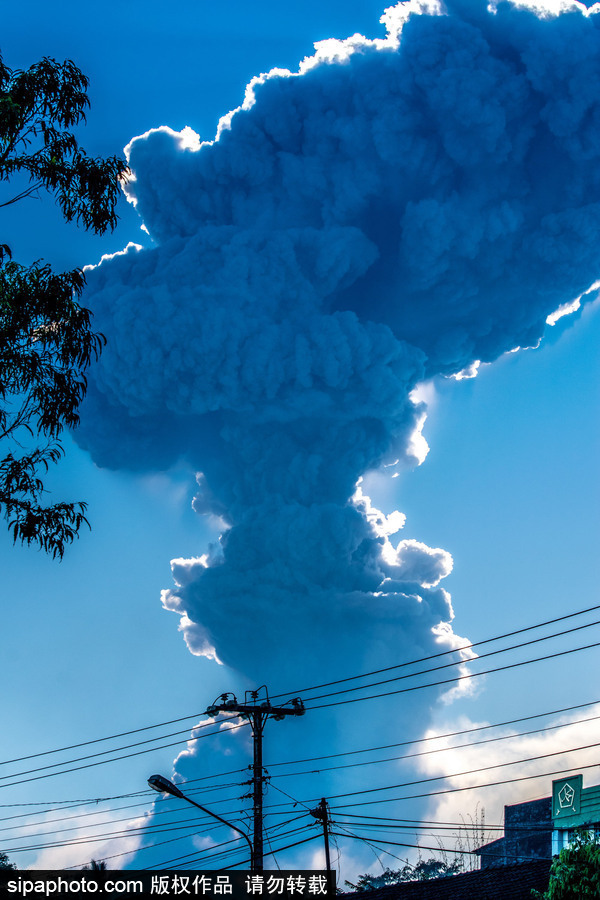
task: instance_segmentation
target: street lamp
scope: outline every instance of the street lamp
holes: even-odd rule
[[[148,783],[151,788],[160,793],[166,793],[185,800],[202,811],[230,828],[242,836],[248,844],[250,851],[251,865],[251,869],[254,873],[254,853],[252,844],[247,834],[235,826],[218,815],[199,804],[186,795],[175,785],[165,777],[155,774],[148,779]]]

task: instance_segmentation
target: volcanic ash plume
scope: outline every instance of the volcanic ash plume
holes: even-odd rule
[[[415,463],[424,411],[411,392],[423,379],[455,373],[541,339],[548,314],[585,292],[598,277],[597,236],[600,230],[599,17],[575,4],[556,18],[506,4],[454,0],[441,9],[401,3],[384,14],[388,38],[324,42],[296,74],[276,70],[251,82],[242,107],[221,121],[216,141],[200,144],[188,128],[179,135],[163,127],[134,140],[128,149],[135,178],[127,189],[157,247],[107,260],[91,274],[87,300],[110,343],[92,377],[80,438],[102,466],[165,468],[184,457],[198,474],[197,512],[219,516],[225,526],[220,542],[198,559],[173,561],[176,589],[164,593],[164,605],[180,613],[188,645],[194,653],[211,655],[261,681],[297,669],[308,648],[321,671],[327,658],[335,672],[435,653],[436,642],[452,646],[450,599],[439,583],[452,567],[448,553],[396,536],[403,517],[379,515],[357,485],[364,472]]]

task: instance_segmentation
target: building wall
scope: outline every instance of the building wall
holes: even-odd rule
[[[505,851],[507,863],[519,862],[525,859],[536,858],[551,858],[551,841],[553,825],[552,820],[552,799],[548,797],[526,803],[505,807]]]
[[[552,799],[548,797],[524,803],[504,807],[504,837],[489,844],[479,850],[482,868],[511,864],[532,859],[549,859],[552,854]]]
[[[480,858],[482,869],[513,864],[529,859],[549,859],[570,843],[575,828],[583,826],[600,835],[600,784],[587,788],[582,788],[582,774],[559,779],[553,782],[553,796],[529,802],[504,807],[504,837],[490,843],[476,851]],[[575,801],[567,798],[567,804],[559,803],[557,798],[560,787],[566,782],[575,787]]]

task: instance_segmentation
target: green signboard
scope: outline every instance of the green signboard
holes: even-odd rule
[[[574,776],[553,781],[552,802],[552,816],[554,820],[575,816],[579,815],[581,807],[582,779],[583,775],[579,774]]]

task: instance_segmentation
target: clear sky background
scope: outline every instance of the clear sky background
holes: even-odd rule
[[[403,535],[450,553],[455,566],[443,585],[452,594],[455,633],[475,642],[597,605],[599,398],[598,343],[600,324],[597,301],[551,328],[539,348],[507,355],[463,381],[437,379],[424,388],[430,410],[422,432],[431,449],[423,464],[392,479],[379,473],[366,478],[366,490],[386,515],[399,508],[407,517]],[[219,531],[191,510],[194,483],[185,467],[166,473],[130,474],[96,467],[87,453],[67,439],[67,456],[48,481],[59,498],[88,500],[91,526],[58,564],[32,549],[16,548],[0,528],[2,731],[0,759],[9,760],[187,716],[190,721],[157,730],[161,735],[191,726],[221,691],[242,691],[251,683],[241,675],[189,653],[177,629],[178,618],[160,608],[160,590],[171,587],[170,559],[200,556]],[[213,139],[219,117],[240,104],[249,78],[278,66],[295,70],[317,41],[360,33],[369,38],[384,37],[376,2],[232,2],[223,10],[202,0],[165,6],[157,3],[49,5],[26,0],[4,11],[0,47],[7,65],[22,68],[42,57],[71,58],[89,76],[91,107],[80,141],[94,156],[118,153],[134,137],[162,124],[178,130],[188,125],[205,140]],[[599,652],[597,648],[478,679],[472,695],[448,705],[423,699],[424,720],[442,733],[596,701]],[[60,801],[111,797],[145,790],[146,778],[155,771],[170,775],[173,758],[185,747],[185,733],[177,746],[159,749],[104,765],[38,779],[53,772],[13,773],[95,751],[94,747],[1,767],[0,819]],[[117,232],[99,239],[63,223],[52,202],[30,200],[0,211],[2,238],[21,262],[43,258],[62,268],[92,263],[132,242],[150,244],[133,209],[123,200]],[[298,799],[319,798],[329,788],[339,792],[462,771],[482,764],[482,757],[462,752],[394,768],[369,779],[358,769],[317,785],[310,776],[278,784]],[[76,865],[152,843],[147,837],[102,838],[97,843],[49,851],[34,829],[0,832],[0,845],[18,865]],[[503,804],[548,794],[551,777],[539,782],[412,803],[410,817],[455,822],[485,804],[488,822],[498,822]],[[355,733],[344,732],[347,750],[421,737],[425,726],[411,732],[402,714],[402,699],[391,698],[369,714],[349,706]],[[289,731],[270,745],[271,760],[333,752],[319,740],[319,718],[271,726]],[[519,656],[499,656],[480,669],[598,641],[598,628],[528,648]],[[349,842],[341,847],[345,876],[379,868],[371,849]],[[514,743],[514,758],[550,753],[556,746],[551,733],[536,744]],[[549,773],[563,761],[576,772],[596,758],[593,750],[543,762]],[[594,722],[564,739],[561,750],[594,743]],[[311,844],[291,859],[296,866],[320,862]],[[269,685],[271,693],[304,687],[286,679]],[[114,862],[144,867],[150,858],[140,853]],[[116,802],[100,804],[97,822],[110,820]],[[337,678],[362,671],[349,657]],[[585,769],[584,784],[599,783],[599,770]],[[484,764],[507,759],[501,750],[489,751]],[[157,847],[154,864],[178,855]],[[146,794],[130,802],[146,803],[135,814],[149,810],[153,799]],[[290,728],[303,730],[301,755]],[[571,624],[600,619],[593,613]]]

